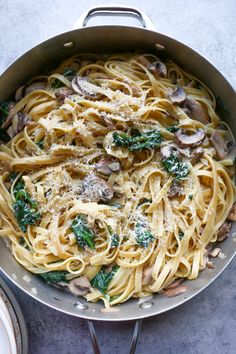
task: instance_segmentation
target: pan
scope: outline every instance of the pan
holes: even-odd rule
[[[236,108],[236,98],[235,91],[219,71],[197,52],[179,41],[157,32],[149,18],[140,10],[125,6],[101,6],[87,10],[76,22],[74,30],[58,35],[38,45],[26,53],[9,66],[0,78],[0,97],[2,101],[11,96],[13,92],[30,78],[34,76],[50,70],[63,60],[77,53],[93,52],[102,53],[124,51],[130,51],[139,49],[151,52],[155,50],[155,44],[158,43],[165,47],[165,55],[173,60],[187,71],[201,80],[212,90],[215,95],[220,97],[227,109],[223,111],[221,118],[227,122],[236,137],[236,122],[233,118]],[[231,228],[230,235],[221,245],[223,257],[216,259],[214,269],[207,269],[199,274],[199,278],[193,281],[186,281],[188,288],[187,292],[176,297],[170,298],[157,294],[150,300],[142,301],[133,299],[117,307],[119,311],[102,313],[102,303],[87,303],[85,299],[77,298],[68,293],[43,283],[36,277],[30,274],[15,261],[3,239],[0,240],[0,267],[3,273],[14,283],[27,294],[44,304],[64,313],[87,319],[95,353],[100,353],[92,320],[113,321],[136,320],[130,349],[130,353],[134,353],[141,326],[142,319],[162,313],[182,304],[195,296],[210,284],[225,268],[236,254],[236,224],[234,223]],[[88,20],[97,14],[134,16],[139,20],[142,28],[120,25],[107,25],[86,27]]]

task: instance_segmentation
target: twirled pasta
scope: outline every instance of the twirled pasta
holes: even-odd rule
[[[32,273],[39,274],[50,271],[68,271],[67,279],[84,276],[91,281],[102,267],[117,264],[119,268],[109,283],[106,295],[91,285],[86,297],[89,302],[102,299],[107,307],[126,301],[132,297],[143,297],[164,289],[177,278],[195,279],[204,267],[207,245],[216,241],[218,230],[226,220],[234,201],[235,191],[229,172],[233,162],[226,158],[222,160],[216,159],[216,152],[209,139],[216,128],[227,140],[227,134],[215,110],[216,102],[213,94],[204,84],[170,61],[165,63],[166,73],[155,73],[147,63],[156,62],[164,66],[154,54],[118,54],[112,56],[78,55],[66,60],[49,76],[34,78],[31,82],[44,81],[45,89],[35,89],[17,102],[11,113],[13,117],[19,112],[30,115],[31,121],[6,144],[0,146],[1,175],[0,180],[0,235],[5,236],[11,240],[13,254],[17,261]],[[130,134],[136,129],[141,133],[157,129],[162,137],[161,147],[176,143],[176,134],[167,128],[173,126],[193,132],[203,129],[206,137],[199,145],[204,149],[204,153],[197,163],[192,165],[186,148],[179,148],[182,158],[190,168],[189,174],[180,181],[181,193],[171,197],[170,190],[175,176],[168,173],[163,166],[159,147],[132,151],[126,147],[120,147],[115,144],[113,135],[115,131]],[[14,214],[13,204],[15,200],[14,187],[21,178],[24,182],[26,190],[37,203],[41,218],[33,225],[28,225],[25,233],[20,229]],[[115,195],[109,203],[84,200],[81,193],[83,181],[87,176],[99,174],[112,188]],[[73,220],[79,215],[86,216],[88,225],[93,231],[95,248],[83,247],[78,243],[71,227]],[[179,87],[183,88],[187,99],[198,103],[208,119],[207,124],[192,118],[184,103],[173,102],[169,94]],[[59,97],[55,82],[61,86],[71,88],[71,80],[61,73],[68,68],[73,69],[79,78],[84,77],[85,90],[68,92],[64,97]],[[99,160],[110,155],[119,161],[122,169],[105,176],[98,173],[96,168]],[[137,243],[134,227],[138,222],[147,225],[154,239],[145,247]],[[112,248],[112,234],[118,235],[120,240],[117,246]],[[17,172],[12,183],[9,176],[11,171]],[[149,272],[149,278],[144,280],[144,275]]]

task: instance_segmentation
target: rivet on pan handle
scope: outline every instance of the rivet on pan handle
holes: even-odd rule
[[[131,7],[123,5],[98,5],[100,6],[93,7],[88,9],[80,16],[76,22],[73,27],[75,29],[83,27],[85,27],[89,19],[94,16],[100,14],[106,15],[109,14],[119,15],[130,16],[136,17],[144,28],[155,31],[155,28],[152,22],[148,16],[142,11],[134,7]]]
[[[142,324],[142,320],[136,320],[133,334],[130,347],[129,354],[135,354],[137,343],[141,329]],[[94,352],[94,354],[101,354],[98,344],[98,343],[94,326],[92,321],[91,320],[87,320],[90,334],[90,336]]]

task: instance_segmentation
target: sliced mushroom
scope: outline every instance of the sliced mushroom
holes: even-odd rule
[[[219,248],[214,248],[209,254],[210,257],[216,258],[219,254],[221,251],[221,249]]]
[[[215,148],[217,157],[220,161],[221,160],[225,158],[228,152],[228,149],[226,144],[223,138],[217,130],[214,130],[214,131],[210,138],[210,141],[214,148]]]
[[[199,270],[202,271],[206,269],[207,262],[209,261],[209,258],[206,256],[203,257],[203,262],[201,263],[200,268]]]
[[[179,146],[183,148],[188,147],[194,147],[198,145],[203,141],[205,137],[205,133],[203,129],[198,129],[194,134],[188,135],[186,130],[180,129],[176,132],[175,133],[175,138],[176,142]]]
[[[175,103],[178,104],[184,102],[186,98],[186,94],[183,88],[178,86],[176,88],[172,89],[168,89],[168,96],[171,102],[175,104]]]
[[[21,86],[16,90],[15,95],[15,101],[17,102],[19,101],[24,97],[25,85],[24,85],[22,86]]]
[[[27,114],[23,112],[18,112],[14,117],[12,121],[12,125],[8,128],[7,132],[12,139],[15,136],[24,129],[26,125],[30,124],[31,120],[31,117]]]
[[[74,279],[69,282],[68,289],[75,295],[79,295],[83,296],[87,294],[91,285],[87,277],[86,276],[82,276],[78,278],[76,278]]]
[[[86,77],[82,77],[78,75],[72,80],[72,88],[74,91],[82,96],[92,99],[94,99],[98,97],[99,90],[98,86],[95,85],[90,82],[89,81]]]
[[[162,77],[166,77],[167,73],[167,69],[165,65],[165,64],[160,61],[156,61],[154,62],[149,64],[147,68],[155,77],[156,78],[158,79]]]
[[[41,81],[43,82],[34,82],[25,88],[24,92],[24,96],[25,96],[34,91],[39,90],[45,90],[48,85],[46,81]]]
[[[188,288],[186,287],[188,286],[177,286],[176,288],[168,289],[164,291],[164,295],[168,297],[173,297],[181,294],[186,292]]]
[[[142,281],[142,285],[149,285],[151,282],[153,278],[152,279],[152,274],[154,266],[149,266],[151,267],[148,267],[143,270]]]
[[[236,203],[234,203],[231,209],[227,218],[229,221],[236,221]]]
[[[140,56],[137,60],[137,62],[144,66],[144,67],[148,67],[149,64],[150,66],[150,61],[144,56]]]
[[[206,267],[209,269],[213,269],[214,267],[214,263],[212,261],[208,261],[206,264]]]
[[[118,159],[116,159],[113,157],[112,157],[109,156],[101,158],[101,159],[96,165],[95,167],[96,171],[106,176],[110,176],[112,173],[119,172],[121,169],[120,163]]]
[[[187,98],[184,103],[184,107],[187,108],[187,113],[191,119],[196,120],[204,124],[208,124],[209,122],[208,114],[206,112],[203,108],[201,104],[195,100],[189,99]]]
[[[114,124],[113,123],[112,118],[110,118],[106,112],[100,112],[100,116],[106,125],[109,130],[114,130],[115,128]]]
[[[114,192],[113,189],[108,182],[107,182],[101,178],[94,175],[89,175],[83,180],[82,185],[82,196],[84,200],[94,202],[106,202],[110,201],[113,197]]]
[[[53,283],[54,288],[55,287],[61,289],[67,289],[68,287],[68,283],[63,281],[59,281],[61,282]]]
[[[222,226],[219,229],[217,233],[217,241],[221,242],[222,241],[228,237],[231,226],[231,223],[229,222],[224,222]]]
[[[64,87],[57,89],[55,92],[55,96],[61,105],[62,104],[63,104],[66,98],[73,94],[73,92],[70,88],[66,87]]]
[[[11,124],[13,118],[13,114],[12,113],[13,109],[15,106],[15,102],[13,101],[8,101],[6,104],[6,110],[8,111],[8,115],[6,119],[2,125],[1,128],[5,129],[7,127]]]
[[[170,188],[168,192],[168,196],[170,199],[183,195],[183,187],[181,183],[182,182],[180,182],[175,179],[171,182]]]
[[[193,150],[190,158],[190,163],[191,161],[192,166],[196,165],[200,160],[204,154],[204,149],[200,147],[197,148]]]
[[[164,290],[174,289],[180,285],[184,280],[184,278],[180,278],[174,281],[166,287],[165,286]]]

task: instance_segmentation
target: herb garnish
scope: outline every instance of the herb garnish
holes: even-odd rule
[[[114,132],[113,135],[113,139],[116,146],[121,147],[127,148],[131,151],[140,151],[144,149],[153,149],[160,145],[162,143],[163,139],[161,135],[160,131],[155,129],[156,130],[148,131],[150,132],[141,133],[136,131],[133,135],[130,136],[124,133],[118,134],[120,133]]]
[[[71,228],[75,235],[76,239],[78,243],[81,247],[90,247],[91,249],[95,249],[94,242],[94,240],[93,240],[95,236],[94,233],[89,227],[87,223],[87,219],[86,216],[82,215],[78,215],[73,221],[71,227]]]
[[[119,246],[120,238],[118,234],[113,234],[111,238],[111,248],[114,248]]]
[[[13,193],[15,197],[15,202],[13,205],[14,214],[20,228],[23,232],[26,232],[27,226],[28,225],[34,225],[40,218],[40,212],[38,211],[37,202],[33,199],[31,197],[27,191],[26,193],[25,186],[23,179],[21,179],[15,184],[14,188]]]
[[[179,231],[178,235],[180,240],[182,240],[182,239],[184,236],[185,235],[183,231]]]
[[[137,244],[143,247],[147,248],[149,245],[154,239],[154,237],[150,231],[147,227],[145,223],[137,223],[135,226],[135,237]]]
[[[106,294],[109,284],[112,279],[119,268],[117,265],[112,268],[111,272],[107,272],[103,269],[101,269],[91,281],[91,285],[96,288],[104,295]]]
[[[69,273],[66,271],[49,271],[49,272],[38,274],[38,278],[39,277],[45,281],[45,282],[50,283],[57,283],[62,281],[66,281],[65,275]]]
[[[189,197],[189,198],[192,202],[193,198],[193,194],[190,194]]]
[[[10,108],[11,103],[8,101],[6,101],[1,104],[0,105],[0,140],[4,142],[8,142],[11,139],[6,129],[3,129],[1,128],[3,124],[6,120],[9,114]]]
[[[42,139],[37,142],[36,143],[37,146],[41,149],[45,148],[44,147],[44,140]]]
[[[181,162],[181,161],[177,156],[172,153],[170,156],[165,159],[162,160],[162,162],[163,166],[168,173],[173,175],[176,179],[181,179],[185,178],[188,174],[190,170],[190,166],[186,163]]]
[[[172,133],[174,133],[179,130],[179,127],[175,125],[171,126],[165,129],[168,131]]]
[[[63,72],[61,74],[70,81],[73,79],[76,74],[76,71],[72,68],[65,68]],[[61,87],[65,85],[58,79],[53,79],[51,83],[51,87],[54,89],[60,88]]]

